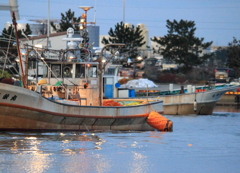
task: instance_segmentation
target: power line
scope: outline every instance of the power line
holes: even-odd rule
[[[199,29],[204,30],[240,30],[240,28],[216,28],[212,27],[208,28],[202,27],[196,27],[198,31]],[[165,25],[163,26],[158,26],[150,25],[145,26],[148,28],[153,28],[166,29],[167,31],[167,27]],[[110,25],[112,25],[112,23],[99,22],[97,23],[100,23],[100,26],[105,25],[109,26]],[[109,27],[109,29],[113,27],[114,27],[114,25]]]

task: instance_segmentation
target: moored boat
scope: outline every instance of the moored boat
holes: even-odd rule
[[[157,100],[163,100],[163,104],[164,114],[167,115],[187,115],[191,114],[202,115],[211,115],[213,112],[214,108],[216,104],[225,93],[229,91],[233,91],[237,89],[239,87],[237,86],[227,86],[225,87],[220,89],[204,90],[206,91],[187,93],[182,94],[164,95],[160,95]]]
[[[187,115],[191,114],[202,115],[212,115],[213,111],[216,104],[225,93],[229,91],[235,91],[239,88],[239,84],[234,85],[224,84],[215,84],[200,86],[195,86],[189,85],[185,88],[180,89],[173,89],[173,84],[171,84],[168,89],[162,87],[152,88],[137,88],[136,86],[132,86],[129,90],[141,91],[145,91],[140,94],[136,92],[135,94],[135,98],[145,98],[147,97],[142,95],[149,95],[147,96],[149,99],[162,100],[163,102],[164,115]],[[139,81],[134,83],[141,83],[140,79]],[[156,92],[147,92],[152,90]]]
[[[46,62],[35,47],[31,47],[31,50],[35,50],[45,65],[43,68],[45,75],[36,85],[29,85],[24,74],[23,64],[20,52],[18,54],[20,61],[21,74],[23,87],[0,83],[0,130],[12,130],[55,131],[72,130],[89,131],[96,130],[107,131],[111,130],[130,131],[146,131],[151,130],[168,131],[172,130],[172,123],[165,123],[166,119],[162,120],[163,126],[160,128],[155,128],[148,123],[147,118],[152,111],[163,114],[163,102],[155,100],[138,99],[139,105],[111,106],[104,106],[103,101],[102,72],[103,74],[102,63],[102,53],[99,61],[88,61],[90,54],[87,47],[78,46],[86,43],[86,40],[79,38],[72,38],[74,32],[71,27],[68,31],[68,37],[62,40],[67,41],[68,49],[64,52],[62,61],[52,62]],[[72,59],[68,57],[71,53],[75,53],[79,55],[77,59]],[[89,52],[86,54],[81,54],[82,50]],[[130,100],[126,101],[136,102],[136,99]],[[18,49],[19,52],[19,44],[17,39]],[[125,101],[121,98],[120,102]],[[13,24],[16,28],[16,23]],[[58,50],[51,50],[56,52]]]
[[[101,130],[105,131],[112,130],[129,130],[127,131],[136,130],[142,131],[149,130],[156,130],[147,123],[147,117],[152,110],[156,110],[157,112],[162,113],[162,101],[153,101],[134,106],[90,106],[76,105],[74,101],[67,101],[73,104],[59,102],[49,99],[34,91],[17,86],[0,83],[0,130],[40,130],[44,131],[69,130],[79,130],[83,131],[94,130]],[[143,101],[142,99],[137,101]]]

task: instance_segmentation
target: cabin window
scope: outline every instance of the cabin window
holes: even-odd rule
[[[88,68],[88,77],[96,78],[97,76],[97,67],[96,66],[92,66]]]
[[[64,78],[72,78],[73,69],[72,68],[72,64],[68,64],[64,66],[63,69],[63,74]]]
[[[43,64],[42,68],[43,72],[43,76],[45,79],[48,75],[48,69],[47,65]]]
[[[83,64],[76,64],[76,71],[75,78],[85,78],[85,65]]]
[[[106,73],[104,74],[109,75],[114,75],[115,73],[115,68],[108,68]]]
[[[36,69],[36,61],[34,60],[29,59],[28,64],[28,68],[31,69]]]
[[[53,78],[57,77],[57,78],[61,77],[61,65],[59,64],[53,64],[51,67],[52,71],[51,76]]]

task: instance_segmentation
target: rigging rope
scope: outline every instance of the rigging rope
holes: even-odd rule
[[[10,38],[8,42],[8,46],[7,51],[5,58],[4,65],[2,72],[2,75],[1,75],[3,78],[4,71],[6,67],[6,62],[8,58],[7,57],[9,49],[10,44],[10,40],[12,36],[12,33],[13,29],[12,27]]]
[[[17,73],[19,74],[19,71],[13,66],[12,66]],[[8,56],[7,58],[8,62],[11,63],[13,63],[9,60]],[[5,55],[8,55],[3,51],[2,49],[2,53]],[[13,73],[11,74],[15,74],[10,70],[12,69],[8,69]],[[13,54],[9,53],[7,54],[11,54],[11,55]],[[15,55],[14,54],[14,56],[15,56]]]

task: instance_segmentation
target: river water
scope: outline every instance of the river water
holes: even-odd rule
[[[212,115],[204,116],[164,116],[173,121],[174,128],[172,132],[159,132],[155,131],[141,132],[79,132],[45,133],[28,133],[6,132],[0,132],[0,173],[42,173],[46,172],[61,173],[113,173],[123,173],[160,173],[158,172],[171,173],[240,173],[240,110],[236,109],[228,110],[228,112],[222,112],[223,108],[218,106]]]

